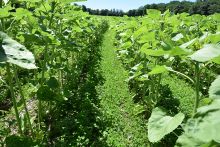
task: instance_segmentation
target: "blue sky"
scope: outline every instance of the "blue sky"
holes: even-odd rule
[[[172,0],[88,0],[85,2],[78,2],[78,4],[82,4],[86,6],[87,7],[95,9],[113,9],[113,8],[117,9],[121,9],[125,11],[130,10],[128,9],[133,9],[137,8],[146,4],[159,3],[167,3],[171,1]],[[194,0],[188,0],[191,1],[196,1]]]

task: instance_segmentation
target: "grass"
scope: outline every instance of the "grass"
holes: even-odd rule
[[[147,146],[148,143],[146,122],[139,117],[135,115],[135,105],[132,100],[132,97],[129,91],[127,82],[125,81],[128,77],[128,71],[127,73],[118,59],[116,53],[114,52],[114,48],[113,44],[114,40],[114,32],[110,29],[106,34],[104,39],[102,52],[101,71],[102,69],[103,78],[105,79],[104,84],[97,87],[100,100],[101,98],[101,108],[100,108],[103,113],[105,118],[109,121],[109,125],[103,134],[106,138],[108,146],[130,146],[134,147]]]
[[[180,104],[179,109],[180,107],[180,111],[189,116],[193,115],[192,114],[194,105],[195,91],[192,87],[183,80],[178,78],[175,76],[165,76],[167,77],[163,78],[162,83],[164,85],[168,85],[172,93],[173,97],[174,97],[179,100]]]

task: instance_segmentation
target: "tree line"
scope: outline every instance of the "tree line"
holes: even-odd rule
[[[82,5],[82,10],[85,12],[87,12],[92,15],[112,16],[125,16],[123,15],[132,16],[141,16],[146,15],[147,11],[145,10],[150,9],[156,9],[161,11],[162,12],[166,11],[168,8],[172,13],[176,14],[186,12],[192,15],[193,14],[210,15],[216,13],[220,13],[220,0],[198,0],[195,2],[185,1],[179,2],[181,1],[172,1],[168,3],[150,4],[148,4],[144,6],[142,6],[137,9],[133,9],[126,12],[116,9],[107,10],[109,9],[104,9],[98,10],[100,9],[94,9],[88,8],[84,5]]]

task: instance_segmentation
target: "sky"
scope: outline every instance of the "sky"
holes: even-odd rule
[[[167,3],[171,1],[172,0],[88,0],[85,2],[78,2],[78,4],[82,5],[82,4],[89,8],[96,9],[111,9],[115,8],[116,9],[120,9],[124,11],[127,11],[131,9],[135,9],[141,7],[139,6],[143,6],[147,4],[158,3]],[[194,0],[187,0],[190,1],[196,1]],[[180,1],[182,0],[178,0]]]

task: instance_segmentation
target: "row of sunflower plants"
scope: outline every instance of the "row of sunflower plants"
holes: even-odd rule
[[[72,87],[78,85],[82,74],[86,74],[83,69],[88,63],[91,57],[95,57],[100,52],[99,47],[102,41],[102,37],[108,26],[107,22],[101,22],[101,20],[94,18],[83,12],[77,7],[70,4],[77,0],[0,0],[0,78],[1,96],[0,100],[2,109],[0,115],[1,120],[0,123],[1,128],[0,135],[0,141],[3,146],[17,146],[18,143],[21,146],[49,145],[48,144],[47,134],[51,129],[49,124],[45,123],[45,118],[52,116],[51,112],[64,102],[68,102],[70,96],[74,94]],[[13,111],[10,109],[13,105]]]
[[[168,10],[162,14],[160,11],[149,9],[144,17],[129,18],[125,17],[116,25],[116,38],[115,43],[117,50],[118,56],[130,74],[129,83],[131,91],[135,93],[134,101],[140,103],[143,107],[139,108],[140,112],[144,112],[148,120],[148,135],[151,146],[158,144],[168,146],[190,146],[213,145],[219,145],[220,141],[217,129],[220,122],[217,115],[219,114],[219,94],[220,86],[218,82],[220,51],[220,14],[215,14],[210,16],[194,15],[191,16],[186,13],[175,15]],[[166,96],[166,92],[164,97],[165,88],[160,82],[167,76],[172,76],[175,75],[186,82],[194,88],[195,96],[191,98],[194,102],[194,106],[193,110],[189,110],[191,114],[185,114],[171,102],[160,105],[160,103]],[[169,138],[168,134],[175,133],[176,138]],[[164,140],[164,136],[166,140],[170,140],[169,143]],[[200,103],[205,101],[206,103]]]

